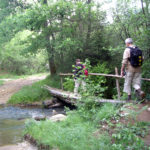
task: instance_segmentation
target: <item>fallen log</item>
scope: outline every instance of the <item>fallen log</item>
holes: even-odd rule
[[[65,102],[66,103],[75,105],[77,100],[81,99],[81,96],[75,96],[74,93],[68,92],[58,89],[47,86],[44,86],[44,88],[48,90],[51,94],[52,96],[56,97],[61,100]],[[118,103],[122,104],[129,103],[133,103],[137,101],[125,101],[121,100],[107,99],[99,99],[95,97],[91,97],[93,100],[99,103],[114,103],[114,104]]]
[[[47,86],[44,86],[44,88],[48,90],[51,94],[52,96],[56,97],[65,102],[69,104],[75,104],[76,100],[80,99],[82,97],[78,96],[75,96],[75,94],[70,92],[68,92],[58,89]]]
[[[118,103],[123,104],[128,103],[132,103],[134,101],[126,101],[120,100],[106,99],[98,99],[100,100],[95,100],[96,102],[101,103]]]

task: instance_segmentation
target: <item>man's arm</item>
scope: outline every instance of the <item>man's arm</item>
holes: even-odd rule
[[[121,76],[123,77],[124,76],[125,64],[122,64],[121,71]]]
[[[130,57],[130,49],[126,48],[123,55],[122,65],[121,70],[121,74],[122,78],[124,75],[125,66],[127,65],[129,57]]]

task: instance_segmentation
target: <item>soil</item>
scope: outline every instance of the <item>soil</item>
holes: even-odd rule
[[[30,85],[35,82],[43,79],[47,76],[45,75],[41,76],[33,75],[34,76],[30,76],[26,78],[22,79],[10,80],[5,80],[7,81],[3,84],[5,85],[0,86],[0,105],[2,104],[6,104],[11,96],[22,88],[23,86]]]

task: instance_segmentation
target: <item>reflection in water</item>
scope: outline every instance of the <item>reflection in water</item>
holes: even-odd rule
[[[22,132],[24,128],[24,124],[26,119],[29,118],[34,118],[34,117],[43,115],[50,116],[52,115],[52,109],[48,109],[34,108],[27,108],[9,107],[3,107],[5,108],[0,108],[0,146],[5,145],[11,144],[15,144],[21,141],[22,137]],[[57,112],[62,113],[63,113],[63,109],[55,109]]]

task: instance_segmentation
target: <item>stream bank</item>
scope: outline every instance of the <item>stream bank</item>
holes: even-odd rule
[[[14,106],[1,106],[0,109],[0,150],[4,150],[10,146],[10,145],[14,145],[12,147],[13,150],[13,147],[17,147],[15,146],[16,144],[18,148],[18,144],[18,143],[22,143],[23,141],[23,131],[25,127],[25,121],[26,123],[27,119],[30,119],[41,116],[45,116],[49,117],[53,115],[53,109],[34,108],[22,108]],[[56,108],[55,111],[59,113],[64,113],[64,109],[62,108]],[[19,145],[23,145],[21,144],[19,144]]]

